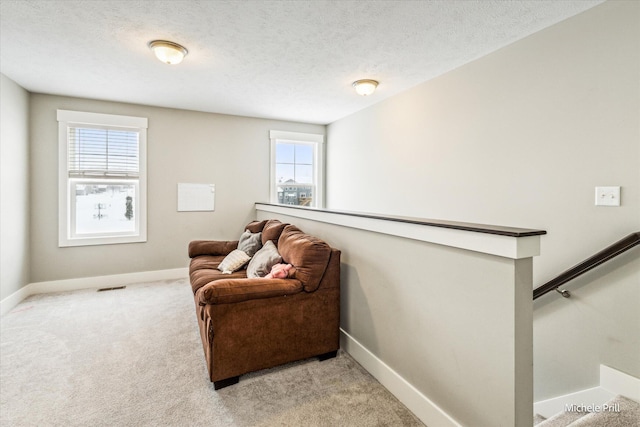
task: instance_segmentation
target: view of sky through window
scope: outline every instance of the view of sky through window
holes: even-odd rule
[[[313,161],[314,153],[313,146],[308,144],[278,143],[276,147],[276,179],[277,183],[282,183],[313,184]]]

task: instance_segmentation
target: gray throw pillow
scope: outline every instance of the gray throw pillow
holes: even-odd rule
[[[271,240],[268,240],[260,250],[256,253],[247,266],[247,277],[251,278],[262,277],[266,276],[271,270],[272,266],[282,262],[282,258],[278,252],[277,248]]]
[[[253,257],[256,252],[262,247],[261,236],[261,232],[256,233],[252,233],[247,230],[240,237],[237,249],[241,250],[246,253],[249,257]]]

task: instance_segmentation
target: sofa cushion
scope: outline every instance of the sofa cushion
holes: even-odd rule
[[[296,269],[292,276],[301,281],[306,292],[314,292],[318,287],[329,262],[331,251],[331,247],[323,241],[313,236],[306,234],[296,227],[292,225],[287,225],[284,229],[278,241],[278,249],[284,262],[292,264]]]
[[[216,257],[200,256],[192,260],[190,264],[190,279],[192,290],[194,293],[203,286],[213,281],[221,279],[246,278],[246,269],[241,269],[229,274],[224,274],[216,268],[218,266],[223,257]]]
[[[247,230],[240,237],[237,249],[238,249],[246,253],[249,257],[253,257],[256,252],[262,247],[261,232],[253,233]]]
[[[246,226],[245,228],[252,233],[262,232],[262,231],[264,227],[267,222],[267,220],[262,220],[264,221],[253,221]]]
[[[270,240],[277,245],[278,240],[283,230],[288,224],[283,223],[276,219],[270,219],[272,220],[267,220],[262,231],[262,242],[263,246],[268,240]]]
[[[216,269],[217,270],[210,270],[206,271],[202,270],[194,272],[190,277],[191,281],[192,292],[195,294],[197,290],[210,283],[215,282],[220,280],[237,279],[246,279],[246,270],[242,269],[235,272],[231,274],[224,274]]]
[[[219,264],[225,256],[218,256],[202,255],[196,257],[192,259],[189,265],[189,272],[190,274],[198,270],[203,270],[216,269],[216,272]]]
[[[242,268],[252,258],[242,250],[236,249],[226,256],[218,266],[217,269],[221,271],[225,274],[229,274]]]
[[[268,240],[262,248],[256,253],[247,266],[247,277],[252,278],[265,277],[271,270],[272,266],[281,262],[282,258],[275,245],[271,240]]]

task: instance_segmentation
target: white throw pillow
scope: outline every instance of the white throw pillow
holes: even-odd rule
[[[223,274],[229,274],[242,268],[251,258],[244,251],[236,249],[229,253],[218,266],[218,270],[222,271]]]

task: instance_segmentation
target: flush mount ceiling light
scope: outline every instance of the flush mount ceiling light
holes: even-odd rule
[[[151,49],[159,60],[170,65],[179,64],[188,53],[188,51],[185,47],[173,42],[161,40],[155,40],[148,43],[149,48]]]
[[[352,85],[358,94],[364,96],[371,95],[376,89],[379,83],[375,80],[367,79],[356,80]]]

